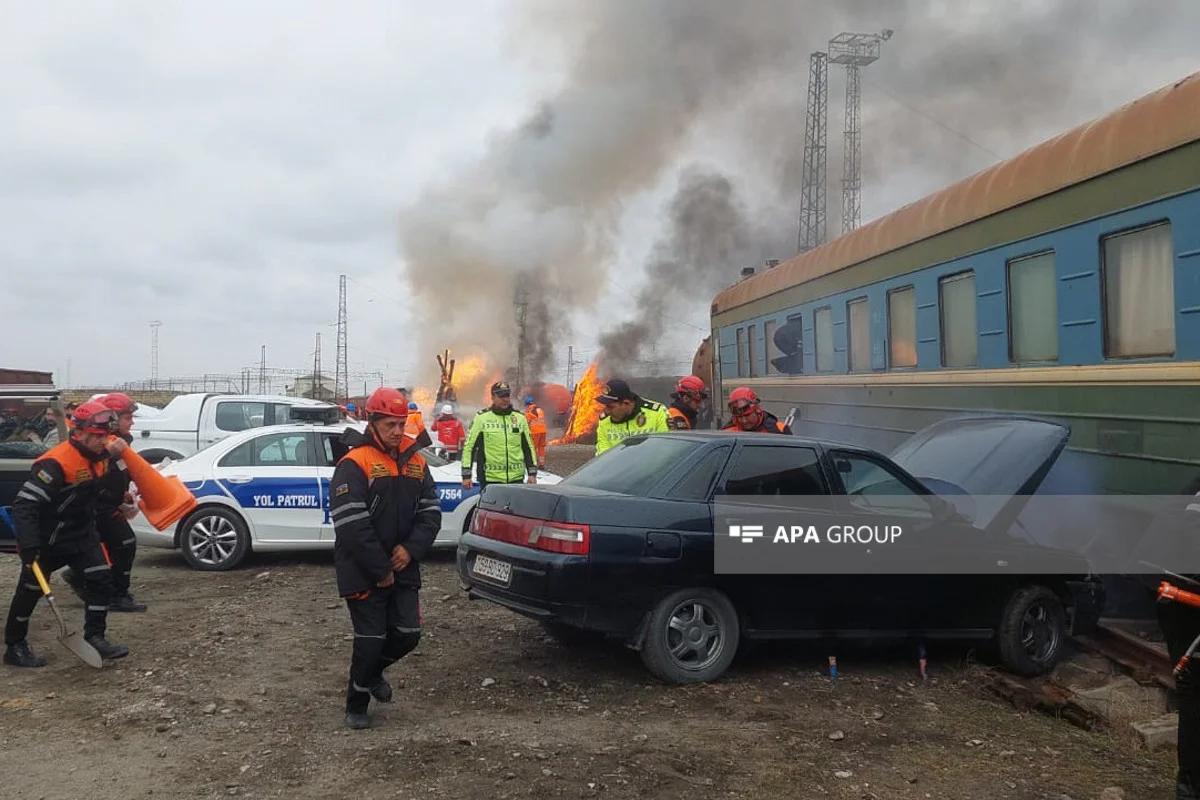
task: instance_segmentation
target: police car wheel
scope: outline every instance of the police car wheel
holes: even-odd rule
[[[1014,592],[1004,610],[996,636],[996,644],[1003,667],[1019,675],[1031,677],[1048,673],[1061,659],[1069,636],[1066,613],[1061,599],[1046,586],[1024,586]]]
[[[198,509],[185,519],[180,528],[180,549],[185,560],[192,568],[203,571],[222,571],[232,569],[241,563],[250,550],[250,536],[244,520],[236,513],[223,507],[210,505]]]
[[[643,663],[657,677],[671,684],[686,684],[712,681],[721,676],[732,662],[738,650],[740,637],[738,613],[726,595],[714,590],[696,587],[677,591],[663,598],[650,614],[641,653]]]

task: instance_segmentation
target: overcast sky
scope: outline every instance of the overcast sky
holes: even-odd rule
[[[269,368],[311,369],[316,333],[321,333],[323,368],[333,372],[339,273],[348,275],[350,373],[384,372],[389,384],[407,383],[418,361],[432,363],[433,353],[414,352],[398,252],[396,214],[438,176],[481,155],[493,133],[516,126],[559,77],[553,59],[513,49],[511,8],[500,0],[424,3],[389,0],[214,2],[35,3],[0,0],[0,268],[4,297],[0,366],[53,371],[59,384],[96,385],[149,377],[151,320],[160,320],[160,376],[236,373],[257,365],[264,344]],[[947,95],[931,100],[896,69],[870,68],[864,82],[865,221],[1199,68],[1193,33],[1200,28],[1200,3],[1175,5],[1170,18],[1157,17],[1150,2],[1135,41],[1121,48],[1122,29],[1087,49],[1089,84],[1068,99],[1048,99],[1060,112],[1001,131],[974,129]],[[668,192],[664,188],[630,200],[631,218],[612,276],[635,289],[645,248],[655,235],[654,212]],[[957,155],[947,175],[916,158],[881,162],[871,151],[873,119],[891,134],[900,129],[933,160],[953,141]],[[707,302],[679,312],[681,326],[671,340],[689,359],[707,324]],[[840,172],[841,75],[830,78],[830,174]],[[886,46],[898,62],[931,44],[901,30]],[[584,355],[595,350],[598,323],[585,315],[571,341]],[[700,155],[721,150],[727,140],[696,135],[688,143]],[[620,313],[619,298],[598,304],[599,319]],[[795,94],[802,105],[806,74],[798,73]],[[796,151],[802,147],[803,129],[794,132]]]

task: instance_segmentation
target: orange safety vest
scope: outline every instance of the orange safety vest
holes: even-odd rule
[[[361,445],[351,450],[339,460],[339,464],[347,459],[356,463],[367,477],[369,486],[376,478],[396,477],[401,474],[396,461],[372,445]],[[423,481],[426,463],[418,451],[412,455],[403,467],[403,476]],[[400,451],[405,452],[406,448]]]
[[[672,406],[667,409],[670,418],[669,423],[670,427],[677,429],[690,429],[691,425],[687,416],[679,409]]]
[[[57,445],[50,449],[34,462],[32,466],[36,475],[36,467],[43,461],[55,461],[63,470],[65,482],[67,486],[78,484],[103,477],[107,472],[108,458],[95,462],[88,461],[68,440]]]
[[[546,434],[547,430],[544,413],[538,406],[533,405],[524,413],[528,423],[531,435],[542,434]]]

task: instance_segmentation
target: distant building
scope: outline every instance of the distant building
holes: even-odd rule
[[[311,374],[297,378],[294,384],[285,390],[287,395],[331,402],[335,400],[336,388],[334,378],[320,374],[315,375]]]
[[[0,368],[0,384],[9,385],[53,385],[53,374],[49,372]]]

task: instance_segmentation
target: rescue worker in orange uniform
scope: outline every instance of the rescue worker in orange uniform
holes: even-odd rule
[[[673,402],[667,409],[669,417],[668,424],[671,429],[678,430],[694,429],[697,423],[698,413],[704,401],[708,396],[704,382],[696,376],[690,375],[680,379],[675,388],[673,395]]]
[[[442,514],[438,490],[420,450],[422,446],[406,434],[409,410],[406,396],[394,388],[380,387],[365,404],[369,423],[365,432],[349,431],[342,441],[352,449],[338,461],[331,479],[330,512],[335,531],[335,571],[338,594],[346,601],[355,634],[345,701],[345,725],[356,729],[369,728],[368,706],[371,699],[390,703],[393,690],[384,677],[383,671],[412,651],[420,641],[422,624],[419,599],[421,580],[420,564],[441,530]]]
[[[109,460],[104,477],[100,479],[101,488],[97,509],[96,523],[102,547],[112,567],[113,592],[109,610],[120,612],[144,612],[148,608],[143,604],[137,603],[130,593],[131,570],[136,556],[137,540],[129,522],[139,511],[130,492],[131,480],[122,459],[114,457]],[[136,404],[130,397],[122,393],[112,393],[96,401],[118,414],[116,435],[127,443],[132,444],[131,431]],[[84,582],[72,569],[66,569],[61,576],[82,600],[85,592]]]
[[[728,408],[733,416],[733,422],[723,429],[727,431],[755,432],[792,435],[792,430],[774,415],[761,408],[760,398],[748,387],[738,387],[731,392]]]
[[[526,409],[525,416],[534,445],[539,469],[545,469],[545,457],[547,441],[547,426],[544,411],[536,405],[532,396],[526,396],[524,400]]]
[[[414,428],[424,428],[423,422],[423,418],[418,406],[415,402],[410,402],[408,405],[408,419],[407,424]]]
[[[105,638],[108,613],[112,596],[112,569],[102,550],[96,527],[97,504],[110,458],[118,458],[128,447],[125,440],[113,437],[117,414],[98,402],[87,402],[75,408],[69,440],[57,445],[33,462],[30,476],[17,493],[11,512],[22,566],[6,623],[4,664],[21,667],[43,667],[47,661],[34,653],[26,640],[30,619],[43,594],[31,567],[35,560],[45,576],[65,565],[83,576],[85,604],[84,637],[105,660],[128,656],[129,648],[109,643]]]

